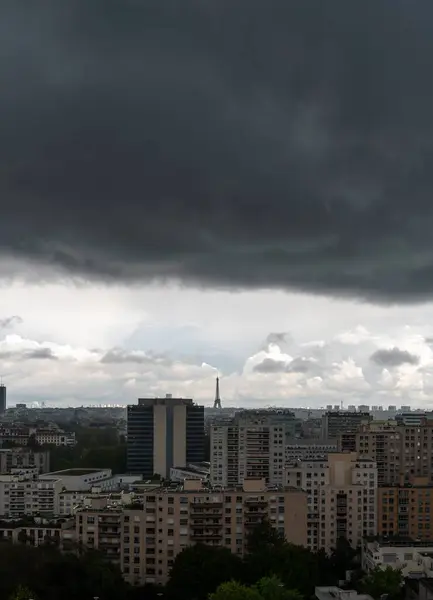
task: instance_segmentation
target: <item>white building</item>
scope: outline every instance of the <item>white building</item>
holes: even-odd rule
[[[208,481],[210,474],[210,468],[198,465],[191,464],[184,467],[172,467],[170,470],[170,480],[176,482],[182,482],[186,479],[196,479],[204,481]]]
[[[61,480],[63,488],[69,491],[82,491],[91,490],[92,487],[97,486],[101,488],[101,490],[110,490],[115,489],[116,484],[113,479],[111,469],[72,468],[55,472],[48,473],[44,475],[44,479],[49,480]]]
[[[70,446],[76,446],[76,438],[74,432],[65,432],[61,430],[49,429],[35,429],[34,433],[36,442],[41,445]]]
[[[391,540],[380,540],[380,538],[372,540],[364,540],[362,547],[362,568],[367,572],[378,567],[383,568],[390,567],[400,570],[404,578],[433,578],[433,542],[416,542],[415,540],[398,542]]]
[[[373,600],[371,596],[364,594],[358,594],[358,592],[354,590],[344,590],[334,586],[326,586],[321,587],[315,587],[315,597],[319,600]]]

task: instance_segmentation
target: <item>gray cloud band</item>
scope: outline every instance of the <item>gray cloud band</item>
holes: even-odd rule
[[[190,284],[224,287],[288,288],[397,301],[424,299],[433,293],[432,202],[433,162],[433,4],[429,1],[378,0],[374,2],[268,1],[265,12],[259,0],[209,0],[114,2],[70,0],[67,7],[49,0],[22,13],[16,2],[4,1],[0,7],[0,72],[2,128],[0,138],[0,249],[5,276],[10,274],[6,261],[17,256],[74,276],[111,281],[143,281],[174,278]]]

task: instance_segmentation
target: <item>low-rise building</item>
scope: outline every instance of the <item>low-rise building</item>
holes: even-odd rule
[[[172,467],[170,470],[170,480],[174,482],[182,482],[186,479],[199,479],[203,481],[207,481],[210,476],[210,463],[200,463],[198,464],[189,464],[185,467]]]
[[[376,537],[364,539],[362,546],[362,567],[364,571],[368,572],[378,567],[383,568],[390,567],[400,570],[404,578],[429,578],[433,577],[433,543],[418,541],[408,538],[397,538],[393,539],[387,538]]]
[[[45,474],[43,479],[50,480],[61,480],[64,488],[69,491],[84,491],[89,490],[93,487],[96,486],[100,487],[102,491],[113,489],[116,485],[112,477],[112,473],[111,469],[83,468],[72,468],[70,469],[62,470]]]
[[[74,432],[66,432],[62,430],[37,429],[34,433],[36,442],[40,445],[68,446],[72,447],[76,445],[76,437]]]
[[[149,491],[144,495],[142,504],[121,507],[111,506],[103,498],[95,498],[91,508],[84,508],[76,511],[76,524],[79,542],[88,547],[99,549],[120,566],[125,577],[131,583],[149,583],[164,584],[167,580],[176,555],[184,548],[197,542],[229,548],[232,552],[242,556],[245,552],[247,536],[252,529],[265,518],[292,543],[307,546],[307,504],[305,492],[283,487],[267,488],[263,479],[246,478],[242,487],[230,488],[205,488],[199,480],[186,480],[183,485],[157,488]]]
[[[37,444],[42,445],[69,446],[75,446],[76,440],[74,432],[66,432],[58,428],[43,428],[32,426],[27,426],[23,424],[9,424],[2,423],[0,426],[0,445],[5,442],[9,443],[13,443],[20,446],[27,446],[30,440],[34,440]]]
[[[48,519],[40,517],[26,517],[19,519],[15,519],[4,521],[0,521],[0,538],[1,542],[19,543],[28,545],[37,546],[47,544],[54,545],[61,550],[69,550],[73,549],[76,536],[75,519]]]
[[[325,586],[321,587],[315,587],[315,597],[319,600],[373,600],[373,598],[366,594],[360,594],[354,590],[344,590],[335,586]]]

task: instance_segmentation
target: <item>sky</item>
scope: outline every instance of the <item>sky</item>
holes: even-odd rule
[[[133,402],[138,397],[173,393],[212,405],[216,374],[221,376],[222,402],[227,405],[408,404],[433,408],[433,237],[433,5],[430,0],[321,1],[237,0],[69,0],[68,4],[49,0],[24,8],[7,0],[0,4],[0,374],[8,388],[9,402],[44,402],[50,405]]]

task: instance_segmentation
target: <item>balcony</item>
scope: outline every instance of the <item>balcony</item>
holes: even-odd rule
[[[199,521],[201,522],[195,522],[193,521],[190,525],[191,529],[200,530],[204,528],[211,530],[218,530],[222,528],[222,522],[220,523],[210,523],[206,521],[205,522]]]
[[[222,537],[222,533],[218,533],[214,531],[204,531],[200,530],[194,532],[190,534],[190,539],[197,542],[199,541],[216,540],[221,540],[223,536]]]
[[[244,526],[247,528],[253,528],[262,523],[263,519],[261,516],[256,517],[258,518],[248,518],[244,520]]]
[[[244,503],[245,503],[246,508],[253,507],[266,507],[268,506],[268,502],[266,500],[252,497],[248,498],[246,498]]]

